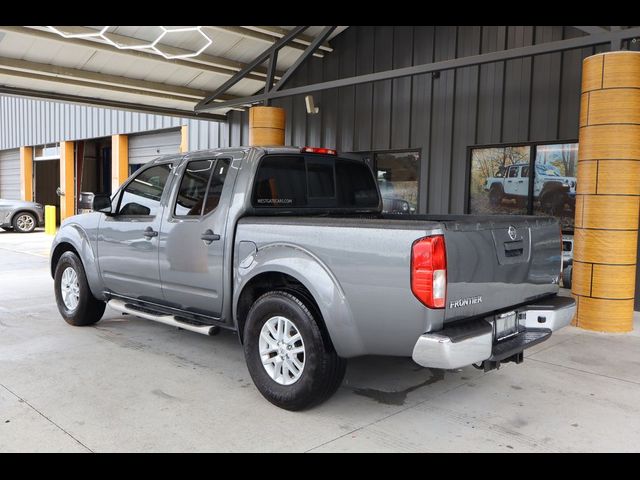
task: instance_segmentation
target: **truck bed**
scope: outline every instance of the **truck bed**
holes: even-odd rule
[[[549,217],[526,216],[496,216],[484,217],[461,215],[386,215],[375,218],[306,216],[258,216],[244,217],[238,221],[235,244],[245,241],[254,243],[259,253],[275,245],[284,245],[307,252],[319,260],[339,284],[361,338],[363,352],[349,352],[348,357],[362,353],[402,355],[410,354],[418,335],[439,330],[448,322],[487,314],[557,293],[561,261],[560,232],[557,220]],[[444,234],[447,253],[447,301],[444,309],[428,309],[412,294],[410,280],[412,243],[425,235]],[[508,226],[514,226],[517,232],[515,241],[508,237]]]

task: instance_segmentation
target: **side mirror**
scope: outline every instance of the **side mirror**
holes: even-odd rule
[[[108,215],[112,215],[112,207],[110,195],[106,194],[95,194],[93,198],[92,207],[93,211],[104,213]]]

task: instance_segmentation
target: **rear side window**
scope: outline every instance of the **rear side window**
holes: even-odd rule
[[[230,159],[221,159],[218,160],[214,169],[208,190],[203,210],[203,216],[214,210],[218,206],[220,199],[224,182],[230,165]]]
[[[130,216],[133,215],[156,215],[160,205],[160,200],[172,166],[171,164],[161,164],[146,169],[142,171],[126,186],[121,195],[117,214]]]
[[[177,216],[198,216],[201,214],[209,180],[216,160],[189,161],[182,177],[175,205],[174,214]]]
[[[208,159],[189,162],[183,174],[176,200],[174,210],[174,216],[196,216],[205,215],[215,209],[218,205],[227,173],[230,163],[228,159]]]
[[[364,163],[329,156],[311,155],[307,156],[299,155],[272,155],[263,157],[258,168],[253,195],[253,205],[258,208],[352,208],[369,209],[378,207],[379,198],[372,172]]]

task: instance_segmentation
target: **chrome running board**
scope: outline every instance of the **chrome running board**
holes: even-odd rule
[[[132,305],[118,299],[112,299],[108,301],[107,305],[117,311],[168,325],[206,335],[214,335],[219,333],[220,327],[216,325],[196,325],[175,319],[177,317],[173,315],[154,313],[146,309],[142,310],[143,307],[136,308]]]

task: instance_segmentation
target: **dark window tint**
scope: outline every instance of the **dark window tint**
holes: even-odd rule
[[[367,208],[374,208],[378,206],[379,198],[378,191],[371,171],[367,165],[359,162],[352,161],[336,160],[336,180],[339,197],[338,198],[339,206],[344,207]]]
[[[518,167],[510,167],[510,168],[508,172],[508,176],[509,178],[513,178],[517,177],[518,171]]]
[[[379,199],[377,190],[371,170],[364,163],[327,156],[264,156],[258,169],[253,197],[253,202],[256,207],[272,207],[287,208],[302,207],[325,208],[374,208],[378,206]]]
[[[521,172],[520,177],[524,178],[528,178],[529,174],[529,167],[527,166],[521,168]]]
[[[207,194],[206,201],[204,206],[203,215],[205,215],[213,210],[218,206],[224,182],[229,168],[230,162],[228,159],[219,159],[216,164]]]
[[[272,156],[263,158],[258,169],[254,194],[254,202],[257,207],[298,207],[306,205],[307,187],[304,158],[296,156],[280,157]]]
[[[182,177],[175,205],[174,214],[178,216],[198,216],[201,214],[207,188],[211,174],[216,160],[200,160],[189,162]]]
[[[160,204],[160,200],[171,169],[171,164],[162,164],[141,171],[126,187],[121,194],[118,212],[121,215],[156,215]]]
[[[329,163],[320,161],[307,160],[308,191],[308,197],[318,197],[331,198],[335,197],[334,172],[334,166],[333,162]]]

